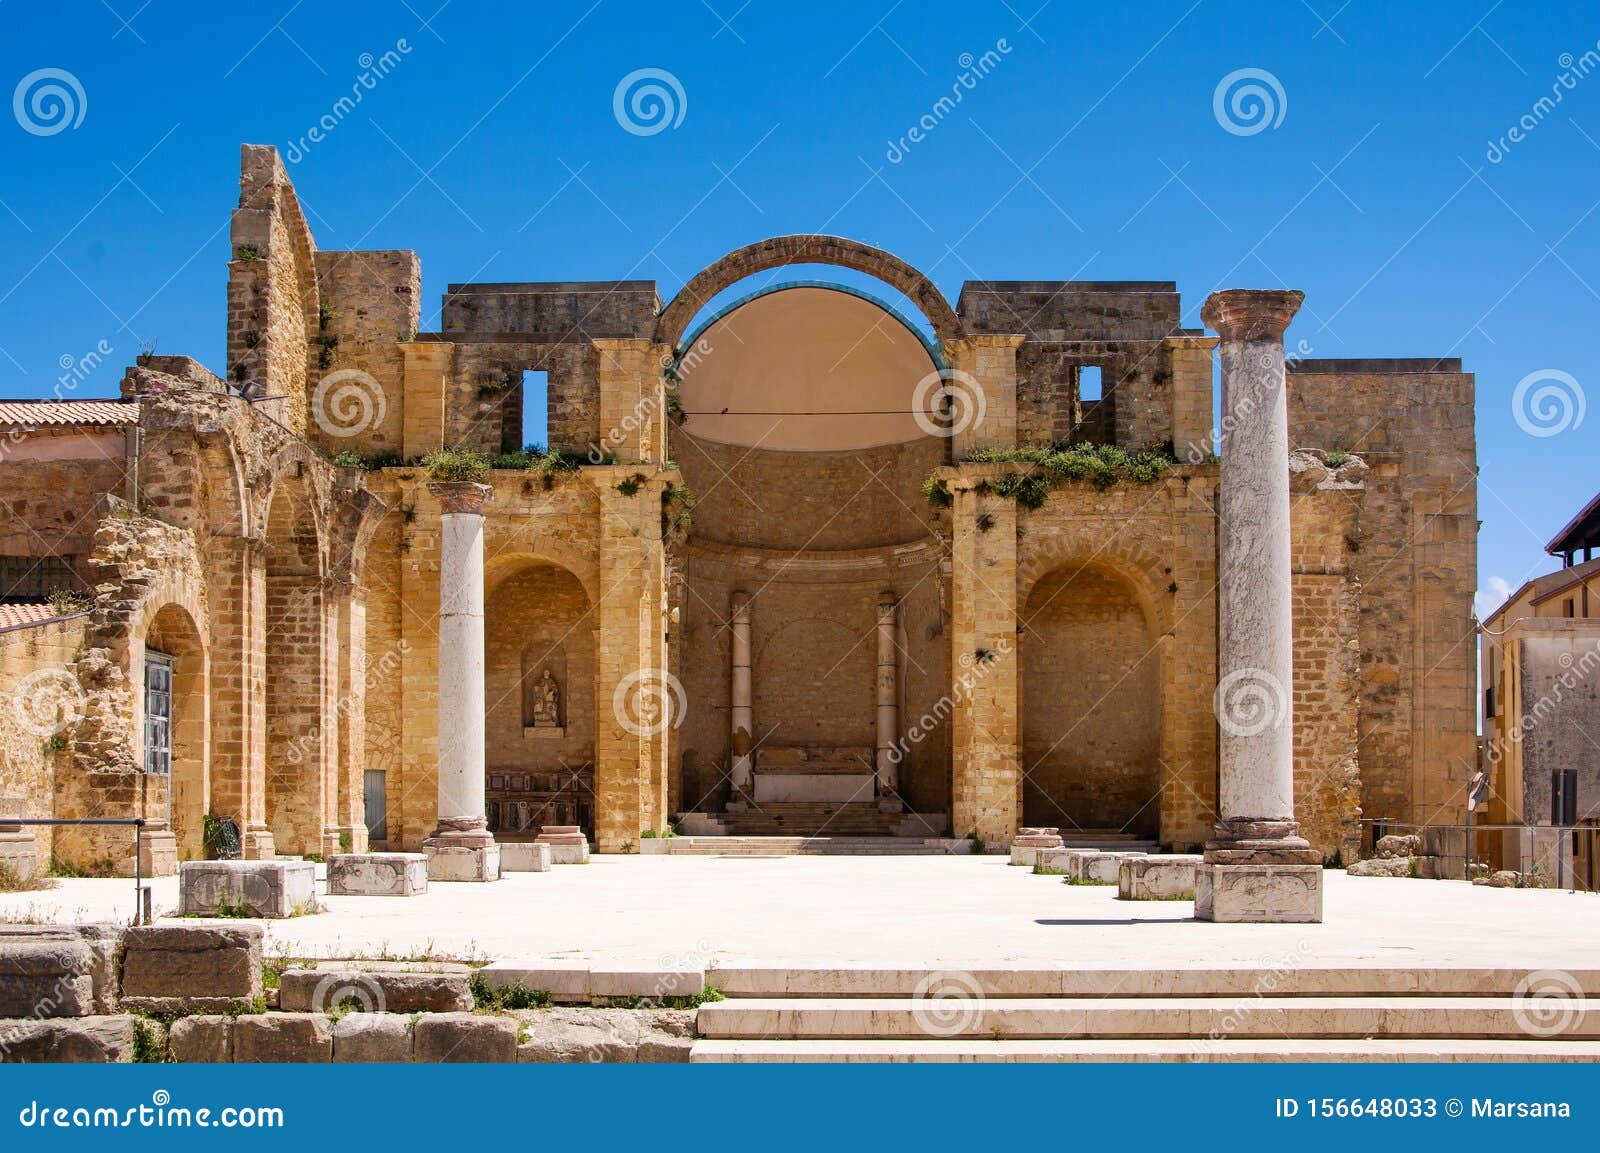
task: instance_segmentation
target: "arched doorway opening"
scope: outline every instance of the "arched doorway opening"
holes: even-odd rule
[[[579,579],[564,566],[539,557],[519,555],[492,559],[486,574],[486,801],[489,826],[501,842],[534,840],[543,825],[580,825],[593,836],[595,734],[598,721],[595,696],[597,618],[589,596]]]
[[[330,770],[335,734],[327,722],[332,710],[328,674],[332,666],[324,586],[325,553],[312,495],[297,465],[289,468],[275,483],[267,518],[265,558],[265,817],[277,852],[287,854],[324,854],[338,849],[331,817],[336,805],[336,782]]]
[[[182,605],[169,602],[152,617],[142,640],[142,690],[139,695],[144,770],[148,777],[166,786],[166,815],[177,845],[179,860],[199,860],[205,857],[204,818],[210,807],[210,720],[209,657],[196,621]]]
[[[1111,829],[1156,839],[1160,832],[1161,655],[1148,610],[1132,580],[1106,566],[1067,564],[1044,575],[1034,586],[1026,602],[1022,622],[1022,824],[1070,829]]]

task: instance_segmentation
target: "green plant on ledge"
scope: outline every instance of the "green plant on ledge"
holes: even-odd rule
[[[992,494],[1013,500],[1026,509],[1042,507],[1050,490],[1075,481],[1086,481],[1102,491],[1124,482],[1143,485],[1154,483],[1177,461],[1171,442],[1135,453],[1114,445],[1028,446],[977,448],[965,457],[967,463],[1006,463],[1032,465],[1036,471],[997,477],[982,486]],[[936,476],[929,476],[923,485],[923,494],[932,507],[947,507],[952,502],[947,485]]]
[[[1348,461],[1349,455],[1345,450],[1333,449],[1324,453],[1324,463],[1331,469],[1337,470]]]
[[[466,482],[481,483],[489,478],[491,470],[491,460],[486,454],[472,450],[456,449],[437,449],[423,457],[421,464],[432,480],[440,482]]]
[[[240,245],[237,250],[237,260],[241,263],[251,263],[262,259],[262,255],[258,247],[253,245]]]
[[[626,497],[630,498],[636,495],[648,478],[642,473],[635,473],[630,476],[618,482],[615,487],[617,492]]]
[[[58,616],[65,616],[89,610],[93,607],[93,600],[88,594],[71,589],[60,588],[50,591],[48,597],[53,613]]]
[[[675,534],[688,532],[692,526],[692,514],[696,501],[691,490],[685,483],[669,486],[662,494],[662,537],[671,537]]]

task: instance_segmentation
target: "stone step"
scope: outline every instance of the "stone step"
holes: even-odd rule
[[[644,851],[657,854],[768,857],[827,855],[917,856],[962,853],[968,850],[969,842],[948,839],[884,836],[864,837],[740,836],[730,835],[703,837],[678,837],[656,840]]]
[[[892,1062],[1339,1062],[1589,1062],[1600,1060],[1600,1041],[1441,1039],[1280,1039],[1206,1041],[1162,1039],[1045,1040],[1037,1041],[985,1040],[698,1040],[690,1051],[691,1063]]]
[[[1544,970],[1474,966],[1451,967],[1282,965],[1277,968],[1034,968],[1026,966],[958,971],[861,965],[824,968],[740,965],[737,958],[725,958],[708,975],[707,981],[729,998],[794,999],[825,998],[908,998],[942,988],[988,998],[1252,998],[1267,991],[1275,998],[1318,996],[1331,998],[1438,997],[1514,997],[1519,989],[1543,991],[1600,1004],[1600,969],[1565,969],[1558,986]]]
[[[1235,999],[1201,998],[1025,998],[991,999],[965,994],[957,981],[948,985],[949,997],[897,998],[733,999],[701,1006],[696,1024],[699,1035],[714,1039],[917,1039],[957,1037],[1020,1040],[1155,1038],[1202,1040],[1215,1036],[1239,1038],[1389,1038],[1528,1039],[1531,1006],[1509,997],[1254,997]],[[1563,1040],[1600,1040],[1600,1007],[1572,1001],[1563,1007]]]

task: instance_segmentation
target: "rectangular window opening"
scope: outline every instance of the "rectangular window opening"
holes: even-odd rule
[[[542,450],[548,443],[548,372],[543,370],[527,370],[522,373],[522,412],[521,449],[530,450],[536,447]]]
[[[171,768],[172,699],[173,660],[171,656],[146,649],[144,666],[145,676],[145,771],[150,774],[170,776]]]
[[[1102,398],[1102,370],[1100,366],[1089,365],[1078,368],[1078,397],[1080,402],[1099,402]]]

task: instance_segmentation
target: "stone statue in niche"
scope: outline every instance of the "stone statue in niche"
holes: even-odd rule
[[[532,727],[560,727],[560,689],[551,669],[546,665],[540,680],[534,690],[531,713]]]

